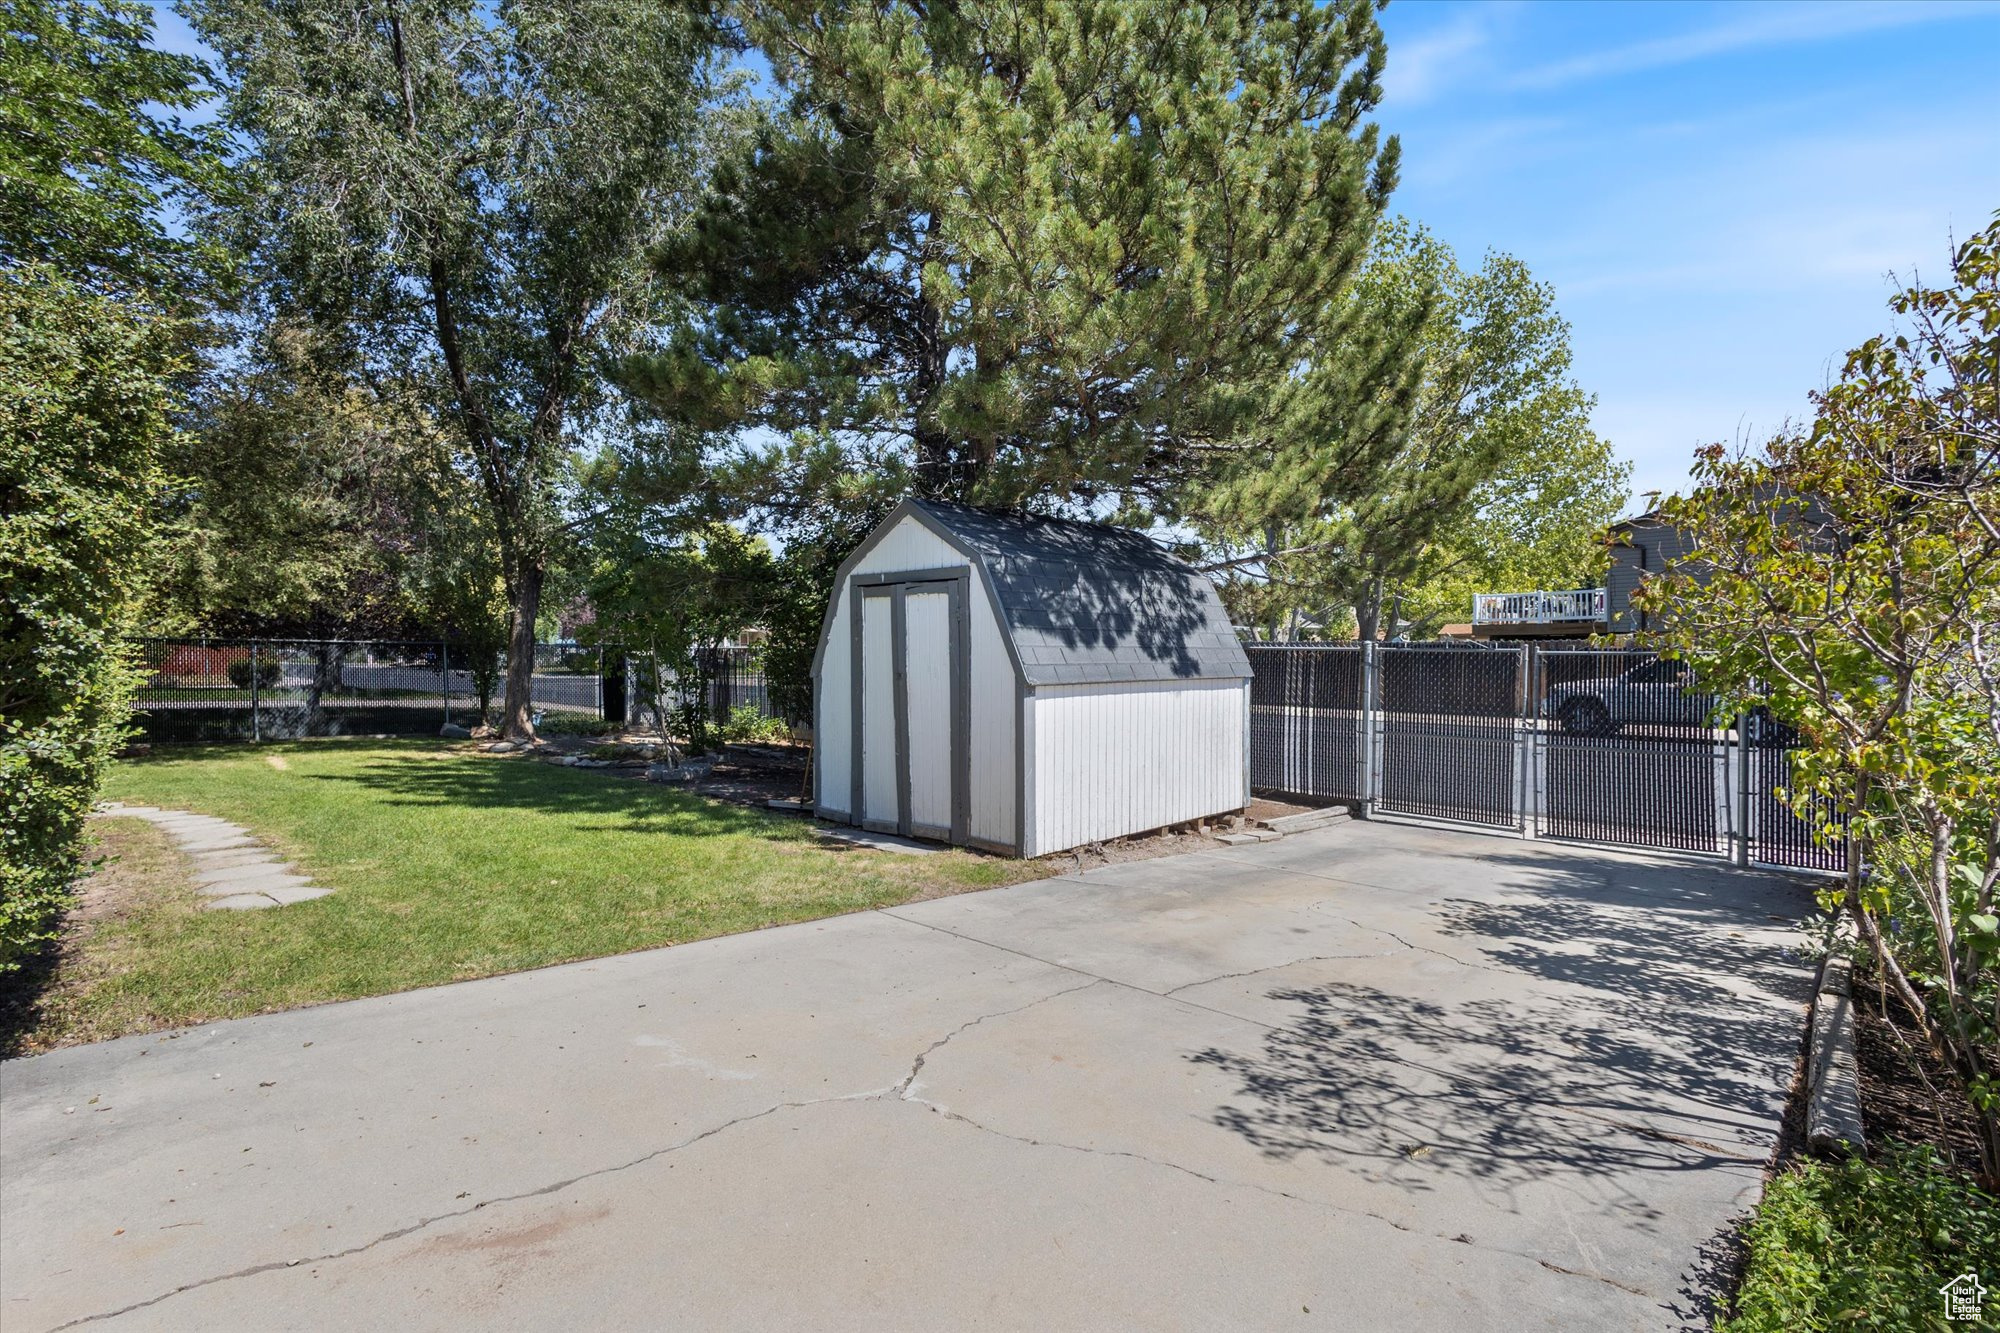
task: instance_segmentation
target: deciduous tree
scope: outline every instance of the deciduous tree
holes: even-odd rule
[[[1225,566],[1255,574],[1237,581],[1236,598],[1268,627],[1301,615],[1323,625],[1352,615],[1363,639],[1404,620],[1441,620],[1440,608],[1488,579],[1535,578],[1546,587],[1589,576],[1601,561],[1601,533],[1624,500],[1625,469],[1589,425],[1592,400],[1572,380],[1568,325],[1556,311],[1553,292],[1510,255],[1491,253],[1476,272],[1462,268],[1449,248],[1419,226],[1400,220],[1384,229],[1348,300],[1343,337],[1320,352],[1313,376],[1350,374],[1356,364],[1384,367],[1377,383],[1332,385],[1320,395],[1320,415],[1299,417],[1261,460],[1213,491],[1207,528],[1231,556]],[[1383,353],[1384,330],[1415,326],[1416,355],[1401,364]]]
[[[436,369],[467,473],[477,481],[509,600],[512,623],[502,724],[509,735],[528,734],[534,638],[551,557],[565,542],[572,451],[587,442],[609,404],[602,363],[638,345],[659,293],[646,257],[685,210],[697,170],[710,30],[698,7],[669,0],[519,0],[494,7],[460,0],[413,4],[350,0],[333,4],[192,0],[188,12],[227,70],[227,122],[240,140],[254,188],[236,214],[279,310],[319,321],[363,372],[398,373],[417,361]]]
[[[56,928],[78,869],[84,821],[109,754],[125,733],[131,678],[123,647],[149,567],[147,507],[175,432],[176,384],[186,367],[187,326],[181,316],[202,297],[199,248],[166,230],[159,209],[216,183],[219,165],[205,136],[184,130],[175,115],[202,100],[204,78],[197,62],[152,50],[150,8],[111,0],[14,0],[0,7],[0,440],[0,973],[11,971]]]
[[[1744,708],[1761,707],[1798,730],[1801,748],[1796,779],[1785,794],[1805,816],[1840,808],[1846,821],[1822,831],[1848,839],[1847,881],[1830,899],[1854,925],[1888,988],[1924,1026],[1979,1114],[1986,1173],[2000,1181],[2000,796],[2000,322],[2000,220],[1956,251],[1949,286],[1910,285],[1893,303],[1907,327],[1851,352],[1838,382],[1818,395],[1811,429],[1782,434],[1747,456],[1712,447],[1699,455],[1696,489],[1663,505],[1663,517],[1692,534],[1695,554],[1639,593],[1658,620],[1658,642],[1696,665],[1710,685]]]

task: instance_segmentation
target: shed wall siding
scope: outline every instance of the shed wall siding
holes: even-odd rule
[[[968,591],[968,616],[970,624],[970,803],[968,832],[973,839],[1010,848],[1016,839],[1016,747],[1017,679],[1001,629],[982,582],[975,575]]]
[[[1242,808],[1247,757],[1245,725],[1247,682],[1230,680],[1091,686],[1051,686],[1035,690],[1032,711],[1034,768],[1028,855],[1043,854]]]
[[[814,768],[818,810],[826,814],[852,815],[851,793],[851,701],[852,687],[851,622],[846,587],[836,591],[835,608],[816,686],[815,701]]]

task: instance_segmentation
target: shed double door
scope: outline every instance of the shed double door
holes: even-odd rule
[[[860,767],[861,824],[868,829],[960,843],[965,835],[964,691],[966,684],[962,581],[890,583],[860,589]]]

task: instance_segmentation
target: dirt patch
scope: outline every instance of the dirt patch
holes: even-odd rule
[[[1244,811],[1245,816],[1252,820],[1267,820],[1309,812],[1324,807],[1259,796]]]
[[[1220,848],[1225,845],[1206,835],[1184,830],[1164,830],[1082,847],[1037,859],[1054,868],[1054,873],[1073,873],[1110,865]]]

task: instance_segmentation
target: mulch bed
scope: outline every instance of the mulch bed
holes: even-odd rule
[[[1933,1147],[1969,1174],[1977,1174],[1979,1164],[1974,1111],[1897,1001],[1886,997],[1874,979],[1856,978],[1853,989],[1856,1041],[1864,1129],[1872,1146],[1888,1136]]]
[[[807,751],[802,747],[771,744],[731,744],[723,746],[709,775],[691,786],[699,794],[734,803],[762,806],[772,799],[788,800],[811,799],[807,780]]]

